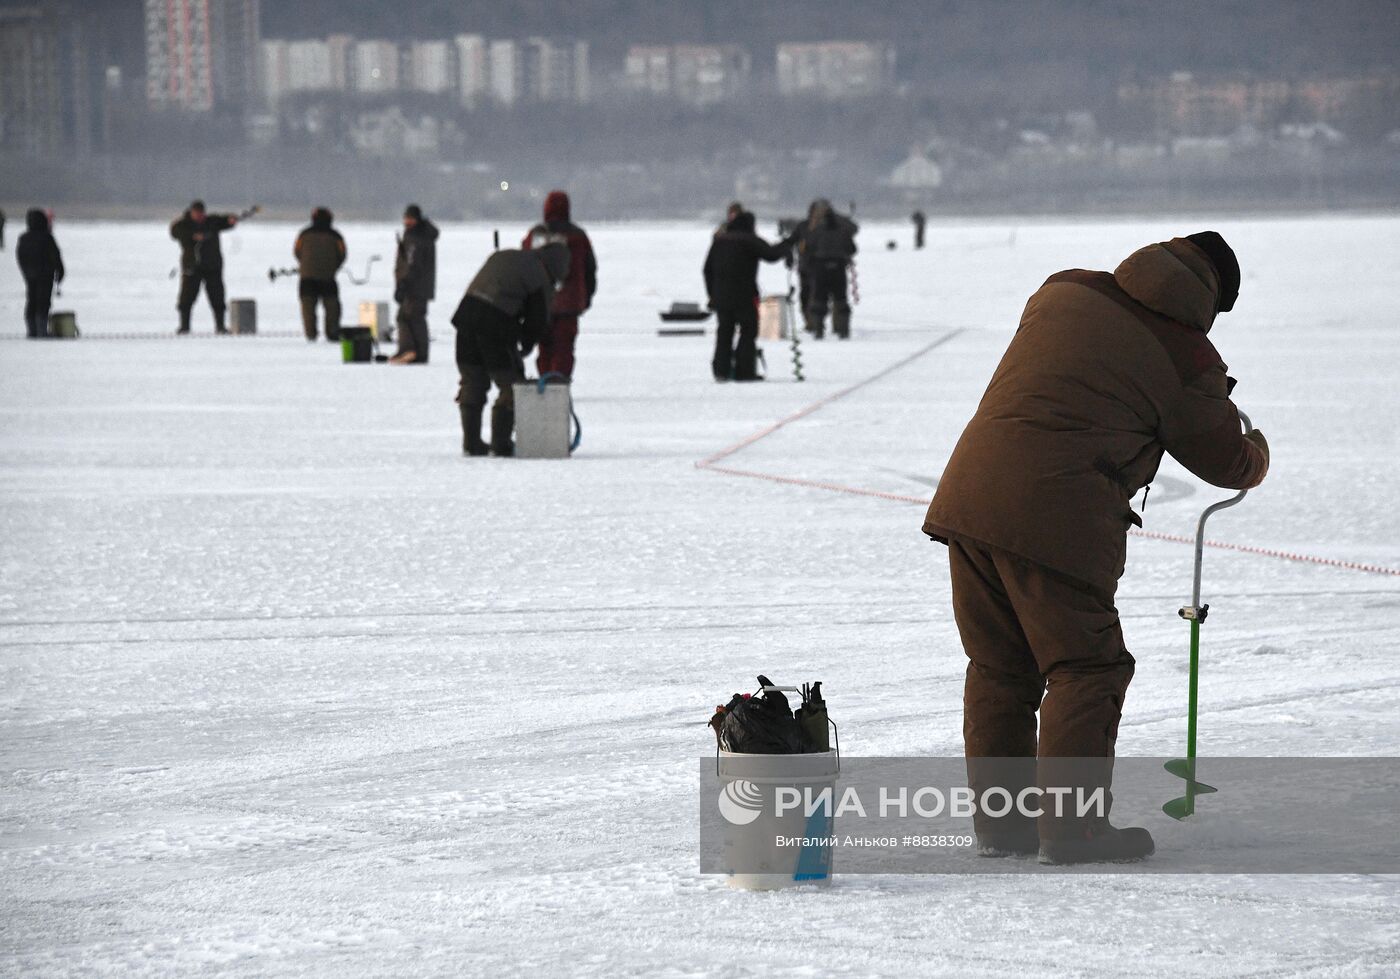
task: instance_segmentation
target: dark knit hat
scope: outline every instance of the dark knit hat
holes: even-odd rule
[[[1219,233],[1211,230],[1187,235],[1187,239],[1202,249],[1216,269],[1220,282],[1220,291],[1217,304],[1217,312],[1226,312],[1232,309],[1238,295],[1241,279],[1240,269],[1234,252]]]
[[[416,204],[409,204],[404,211],[404,217],[410,217],[416,220],[423,220],[423,213],[421,207]]]
[[[206,211],[204,200],[197,199],[192,201],[189,207],[189,211]]]

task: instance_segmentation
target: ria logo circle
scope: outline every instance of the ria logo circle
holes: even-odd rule
[[[750,824],[759,817],[762,807],[762,792],[756,784],[745,780],[737,780],[727,784],[718,797],[717,802],[720,813],[730,824],[742,826]]]

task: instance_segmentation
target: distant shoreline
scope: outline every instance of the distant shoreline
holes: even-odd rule
[[[1058,221],[1132,221],[1162,217],[1216,219],[1287,219],[1345,217],[1400,217],[1400,200],[1325,207],[1310,205],[1291,208],[1281,203],[1178,207],[1167,204],[1120,209],[1106,206],[1010,211],[1005,209],[965,207],[940,209],[935,205],[919,205],[934,225],[941,221],[970,221],[978,223],[1052,223]],[[46,202],[29,204],[0,200],[10,226],[21,227],[25,211],[32,206],[52,208],[60,222],[169,222],[178,216],[182,207],[156,208]],[[578,220],[591,225],[617,225],[671,223],[715,223],[715,215],[708,212],[600,217],[581,209]],[[445,216],[435,219],[441,224],[508,225],[538,220],[534,212],[492,216]],[[341,211],[332,205],[339,223],[397,223],[399,219],[395,210],[379,212]],[[258,223],[306,223],[309,214],[296,208],[266,208],[256,219]],[[858,220],[874,223],[907,223],[909,215],[885,208],[857,213]],[[783,216],[799,216],[804,209],[756,204],[752,207],[761,222]],[[210,198],[212,210],[233,210],[239,205]]]

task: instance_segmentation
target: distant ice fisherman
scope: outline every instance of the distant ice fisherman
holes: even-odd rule
[[[390,362],[398,364],[428,364],[430,339],[427,319],[428,305],[435,297],[436,269],[436,242],[439,236],[439,229],[425,217],[419,204],[409,204],[403,215],[403,233],[398,237],[395,267],[395,300],[398,304],[396,323],[399,343],[398,350]]]
[[[51,220],[42,209],[32,208],[26,214],[26,230],[17,241],[16,257],[26,288],[24,314],[27,338],[34,339],[49,337],[48,321],[55,284],[63,282],[65,271],[60,250],[51,230]]]
[[[463,433],[463,453],[470,456],[513,456],[514,415],[513,384],[525,380],[524,357],[550,333],[550,305],[556,289],[567,280],[571,261],[569,245],[563,240],[549,241],[532,250],[505,249],[491,254],[473,279],[451,320],[456,329],[456,358],[462,380],[458,397]],[[499,391],[492,410],[491,441],[489,447],[481,438],[483,412],[493,382]]]
[[[575,365],[575,348],[579,327],[578,320],[591,306],[597,287],[597,263],[589,238],[582,228],[572,222],[570,197],[564,190],[554,190],[547,195],[543,208],[543,222],[534,226],[522,241],[522,249],[529,250],[560,239],[569,247],[570,263],[568,274],[552,300],[549,330],[539,343],[537,366],[541,378],[552,374],[567,382],[572,379]]]
[[[190,334],[192,309],[202,286],[214,316],[216,334],[228,334],[225,319],[226,302],[223,275],[223,260],[219,235],[237,225],[239,216],[232,214],[208,214],[203,200],[196,200],[170,225],[170,236],[180,244],[180,286],[177,301],[179,316],[178,334]]]
[[[336,275],[347,259],[347,247],[343,237],[333,226],[333,214],[327,207],[316,207],[311,214],[311,223],[298,234],[293,251],[298,263],[298,293],[304,333],[309,342],[318,338],[317,319],[318,304],[324,307],[326,340],[337,340],[342,311]]]

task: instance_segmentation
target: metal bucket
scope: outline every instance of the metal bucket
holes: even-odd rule
[[[785,296],[777,295],[763,296],[759,303],[759,320],[758,339],[773,341],[788,339],[791,330],[789,304]]]
[[[52,338],[64,338],[69,339],[78,338],[79,334],[75,313],[71,311],[55,311],[50,314],[48,324],[48,335]]]
[[[568,383],[516,383],[513,388],[515,419],[515,457],[520,458],[537,458],[560,459],[570,457],[571,392]]]
[[[256,306],[256,301],[251,299],[235,299],[230,302],[230,329],[233,334],[242,335],[256,335],[256,323],[257,319]]]

